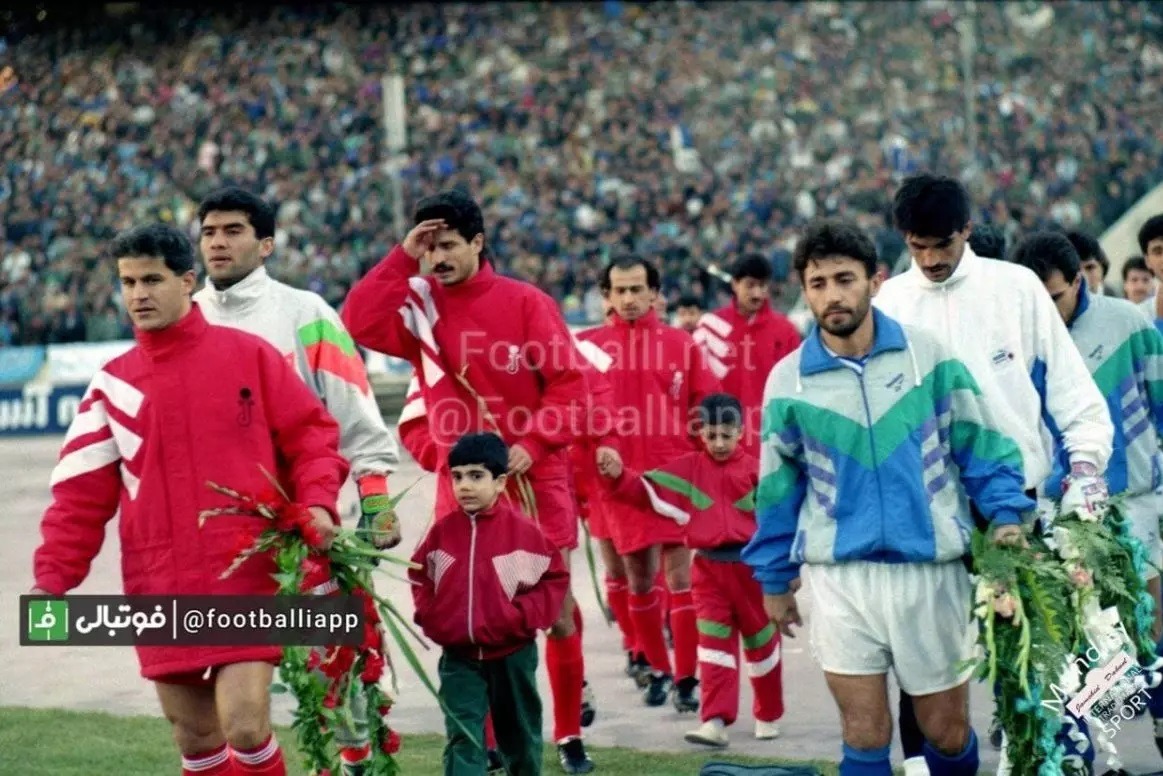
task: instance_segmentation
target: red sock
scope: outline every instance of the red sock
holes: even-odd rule
[[[554,726],[554,740],[559,743],[568,738],[581,736],[580,719],[584,670],[581,635],[577,633],[564,638],[546,638],[545,658],[553,702]]]
[[[272,733],[263,745],[254,749],[246,750],[233,749],[234,767],[236,776],[287,776],[286,767],[282,752],[275,737]]]
[[[491,713],[486,715],[485,722],[485,739],[486,749],[493,750],[498,749]]]
[[[691,591],[687,589],[682,591],[672,591],[670,595],[671,606],[670,615],[670,625],[674,648],[675,676],[676,680],[696,676],[697,666],[697,650],[698,636],[696,614]]]
[[[227,745],[225,743],[216,749],[191,756],[182,756],[182,776],[234,776],[234,768]]]
[[[607,576],[605,582],[607,598],[617,624],[622,634],[622,643],[624,651],[634,651],[637,646],[634,625],[629,613],[628,602],[628,588],[625,580]]]
[[[630,593],[628,604],[630,615],[634,623],[639,648],[645,655],[652,669],[668,674],[672,674],[669,656],[662,628],[662,615],[656,590],[652,590],[645,594]]]

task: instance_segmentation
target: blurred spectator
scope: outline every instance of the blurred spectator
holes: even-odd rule
[[[1080,257],[1080,266],[1090,292],[1096,294],[1110,296],[1118,296],[1114,288],[1106,284],[1105,280],[1110,267],[1109,260],[1095,236],[1079,231],[1069,231],[1067,236]]]
[[[1128,301],[1139,304],[1155,295],[1156,281],[1143,256],[1136,256],[1126,260],[1122,268],[1123,284],[1123,294]]]
[[[980,224],[973,227],[968,241],[972,250],[976,255],[987,258],[1000,259],[1006,259],[1006,246],[1004,234],[997,228],[989,224]]]
[[[556,296],[571,323],[601,320],[596,272],[611,254],[629,249],[656,258],[664,269],[666,303],[694,294],[707,309],[726,302],[727,287],[703,270],[751,251],[765,255],[783,281],[801,225],[818,214],[854,216],[874,235],[881,262],[895,266],[904,246],[883,219],[899,178],[922,167],[962,177],[980,204],[973,221],[994,226],[1010,245],[1019,234],[1052,221],[1098,235],[1161,178],[1163,107],[1152,86],[1163,73],[1159,7],[1139,2],[978,3],[971,20],[964,4],[927,0],[922,3],[441,4],[240,8],[234,11],[144,10],[131,18],[7,40],[0,108],[0,338],[32,343],[114,334],[115,278],[98,253],[115,231],[151,217],[195,229],[194,206],[205,192],[229,182],[252,188],[277,203],[280,216],[272,274],[340,304],[351,282],[401,237],[392,218],[435,189],[463,185],[485,204],[488,245],[501,270],[531,280]],[[407,146],[396,161],[385,150],[381,77],[389,72],[406,77]],[[972,83],[962,73],[962,44],[974,50]],[[976,117],[976,145],[971,148],[966,93]]]

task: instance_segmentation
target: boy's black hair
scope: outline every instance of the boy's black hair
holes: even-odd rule
[[[422,199],[417,203],[414,214],[414,224],[428,220],[441,219],[467,242],[471,242],[478,233],[485,239],[485,232],[483,215],[479,204],[467,194],[457,189],[451,189]],[[487,246],[482,245],[481,258],[487,258]]]
[[[1011,262],[1028,268],[1034,272],[1042,282],[1046,282],[1055,270],[1060,271],[1067,283],[1072,283],[1079,275],[1081,264],[1078,253],[1065,234],[1055,231],[1038,231],[1029,234],[1018,242],[1014,247],[1009,258]]]
[[[1153,240],[1163,238],[1163,213],[1150,218],[1143,224],[1138,233],[1138,241],[1140,249],[1144,255],[1148,253],[1148,245]]]
[[[213,191],[199,203],[198,214],[199,222],[204,221],[207,214],[211,212],[238,211],[245,212],[259,239],[274,237],[276,224],[276,209],[262,198],[251,192],[236,186],[228,186]]]
[[[1153,275],[1148,264],[1143,256],[1135,256],[1126,260],[1122,268],[1122,278],[1125,284],[1131,271],[1141,271]]]
[[[448,454],[448,465],[450,469],[461,466],[478,465],[482,466],[496,478],[507,472],[509,451],[503,440],[495,434],[486,432],[467,434],[459,438]]]
[[[108,253],[115,261],[122,258],[161,258],[166,267],[177,275],[183,275],[194,270],[195,262],[193,247],[187,236],[172,226],[162,223],[151,223],[130,228],[117,234],[110,243]]]
[[[963,185],[954,178],[923,173],[906,178],[895,195],[893,202],[893,214],[895,225],[900,232],[926,238],[946,238],[962,230],[969,224],[971,215],[970,197]]]
[[[703,309],[703,305],[700,299],[696,296],[692,294],[682,294],[677,300],[675,304],[675,308],[691,307],[695,307],[699,309]]]
[[[740,401],[734,396],[727,393],[717,393],[709,395],[702,400],[699,407],[700,421],[705,425],[728,425],[741,426],[743,422],[743,411]]]
[[[1085,262],[1089,260],[1097,260],[1102,267],[1104,278],[1109,269],[1110,263],[1098,240],[1090,234],[1081,231],[1076,230],[1067,232],[1067,237],[1079,255],[1080,262]]]
[[[612,289],[611,278],[612,269],[627,271],[639,266],[643,267],[646,271],[648,288],[657,292],[661,287],[661,278],[659,270],[653,263],[635,254],[621,254],[612,258],[603,269],[599,282],[599,288],[601,292],[606,293]]]
[[[1004,234],[992,224],[978,224],[972,230],[968,241],[973,253],[981,257],[997,259],[1003,259],[1006,254],[1006,240]]]
[[[861,262],[865,266],[867,277],[871,277],[877,273],[878,261],[875,247],[870,239],[856,223],[848,220],[835,218],[827,218],[814,221],[808,225],[803,235],[796,245],[793,256],[793,265],[803,284],[806,266],[812,261],[836,257],[850,258]]]
[[[766,258],[759,254],[752,253],[744,255],[737,260],[733,266],[731,272],[732,279],[737,281],[746,278],[751,278],[762,282],[771,280],[773,276],[771,264]]]

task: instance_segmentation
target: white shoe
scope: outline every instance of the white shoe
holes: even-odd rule
[[[705,722],[697,729],[686,733],[684,737],[687,742],[719,748],[724,748],[728,746],[729,740],[725,727],[720,719],[716,718]]]
[[[781,730],[776,722],[767,722],[756,720],[755,724],[754,737],[759,740],[771,740],[780,736]]]
[[[930,772],[924,757],[914,757],[905,760],[903,763],[903,768],[905,776],[930,776]]]

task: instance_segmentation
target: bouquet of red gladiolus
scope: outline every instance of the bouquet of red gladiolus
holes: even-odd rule
[[[210,489],[234,499],[235,505],[206,510],[200,514],[200,524],[210,517],[227,514],[259,516],[271,523],[258,537],[243,535],[236,558],[221,577],[228,577],[252,556],[271,554],[278,569],[275,577],[280,595],[343,594],[358,596],[364,604],[365,630],[361,646],[285,647],[273,693],[291,692],[298,703],[293,722],[305,768],[316,774],[341,772],[333,731],[344,720],[351,726],[349,703],[360,694],[366,709],[372,760],[363,765],[368,776],[389,776],[400,771],[392,755],[400,749],[402,737],[385,722],[394,700],[379,686],[385,670],[391,678],[393,694],[399,691],[384,631],[389,632],[402,654],[434,697],[438,692],[423,669],[405,633],[427,650],[428,646],[390,601],[377,595],[371,575],[379,561],[410,567],[410,561],[375,548],[363,533],[341,527],[328,550],[322,551],[323,538],[313,524],[309,508],[292,502],[274,478],[263,468],[270,489],[255,496],[210,482]],[[378,523],[395,520],[394,509],[408,489],[393,497]]]

